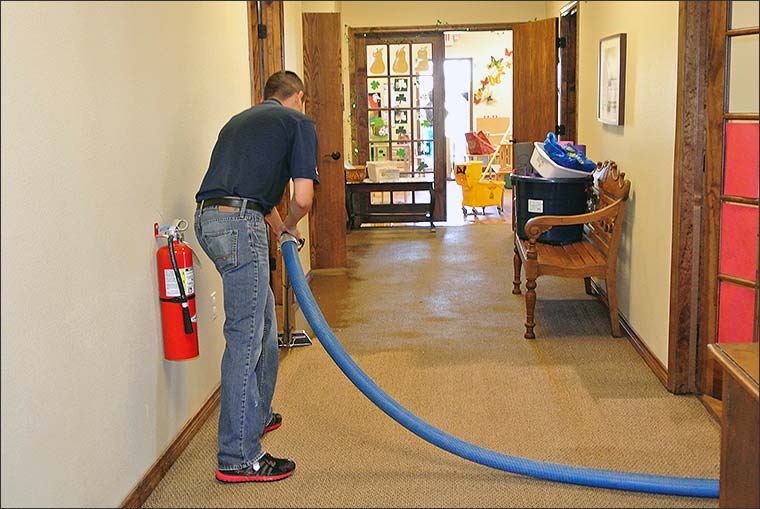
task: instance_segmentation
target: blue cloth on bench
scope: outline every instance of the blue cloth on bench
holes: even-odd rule
[[[544,143],[544,150],[549,157],[556,163],[564,167],[580,171],[593,172],[596,168],[596,164],[570,144],[563,146],[559,144],[555,135],[553,132],[549,132]]]

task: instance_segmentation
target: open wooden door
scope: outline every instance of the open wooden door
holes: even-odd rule
[[[318,169],[321,183],[315,187],[315,198],[309,217],[311,248],[311,265],[313,269],[337,268],[346,266],[346,226],[345,183],[342,128],[343,124],[343,104],[341,78],[341,26],[339,13],[303,13],[304,79],[306,89],[306,114],[315,121],[318,135]]]
[[[513,142],[532,142],[545,140],[547,132],[554,131],[557,125],[557,17],[513,25],[513,42],[514,46],[513,65],[514,74],[513,89]]]

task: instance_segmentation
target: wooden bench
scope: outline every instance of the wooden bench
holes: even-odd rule
[[[591,277],[605,279],[612,335],[617,337],[621,336],[616,290],[616,268],[618,251],[621,239],[626,202],[631,184],[618,169],[613,161],[598,163],[595,175],[595,211],[583,214],[563,216],[540,216],[529,219],[525,224],[526,240],[520,239],[515,231],[514,238],[514,269],[513,294],[521,294],[521,269],[525,267],[526,285],[525,299],[526,307],[525,339],[534,339],[534,315],[536,299],[536,281],[539,276],[547,275],[576,278],[584,278],[586,293],[592,295]],[[564,245],[550,245],[536,241],[540,235],[555,226],[584,224],[582,240]]]

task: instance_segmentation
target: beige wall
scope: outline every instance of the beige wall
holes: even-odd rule
[[[297,1],[285,1],[283,5],[284,29],[284,39],[283,43],[285,56],[285,68],[295,72],[303,78],[303,55],[302,4],[305,2]]]
[[[578,141],[587,145],[588,156],[594,160],[614,159],[633,184],[627,210],[625,231],[620,253],[618,287],[620,310],[638,335],[663,365],[667,366],[670,291],[673,181],[678,44],[678,2],[674,1],[656,2],[583,2],[580,12],[578,105]],[[596,121],[598,48],[599,38],[622,32],[627,34],[627,52],[624,126],[608,126]]]
[[[518,22],[545,17],[546,11],[545,3],[540,1],[490,1],[446,0],[433,3],[413,1],[396,1],[388,2],[343,0],[339,3],[344,23],[352,27],[440,26],[444,29],[447,24]]]
[[[631,194],[627,207],[626,224],[618,266],[618,290],[620,311],[647,347],[666,368],[668,360],[668,340],[670,293],[673,182],[677,72],[678,24],[678,1],[628,2],[596,2],[580,1],[578,64],[578,142],[586,144],[589,157],[594,160],[613,159],[632,182]],[[599,39],[617,33],[627,33],[627,54],[624,126],[611,126],[602,124],[596,120]],[[559,9],[568,2],[547,2],[547,16],[559,16]]]
[[[340,7],[341,1],[335,1],[319,0],[315,1],[301,1],[302,7],[303,12],[325,12],[323,13],[340,12]]]
[[[649,349],[664,366],[668,366],[668,324],[670,316],[670,252],[673,229],[671,223],[673,204],[673,164],[675,145],[675,122],[678,49],[678,2],[584,2],[580,6],[578,64],[578,141],[587,145],[589,158],[596,160],[613,159],[631,181],[631,194],[626,215],[626,225],[618,268],[618,289],[620,311]],[[603,125],[596,120],[599,38],[623,32],[627,34],[627,54],[624,126]],[[548,2],[547,13],[556,16],[565,2]]]
[[[153,222],[166,224],[175,218],[193,219],[194,198],[220,127],[231,115],[250,105],[246,4],[242,2],[73,2],[2,2],[2,507],[117,507],[219,384],[219,365],[223,347],[220,278],[189,232],[188,242],[199,256],[195,262],[201,357],[182,362],[163,361],[155,256],[159,244],[152,237]],[[212,323],[207,297],[216,290],[221,317]]]
[[[183,362],[164,361],[154,254],[160,245],[152,236],[153,223],[167,224],[177,217],[193,222],[194,198],[220,127],[234,114],[250,105],[248,41],[246,3],[237,2],[108,2],[2,3],[2,437],[2,506],[118,506],[219,384],[219,364],[224,345],[221,280],[189,229],[186,239],[196,253],[195,268],[201,357]],[[301,2],[285,2],[285,65],[302,75]],[[42,484],[27,473],[44,464],[46,480]],[[216,291],[218,318],[212,322],[209,298]],[[304,270],[309,271],[308,249],[299,253]],[[296,316],[295,328],[309,328],[300,312]],[[308,237],[308,221],[298,226]]]
[[[480,81],[490,74],[488,66],[493,58],[504,60],[504,73],[500,78],[499,84],[490,87],[493,102],[489,103],[484,100],[478,104],[473,104],[472,109],[473,120],[479,117],[495,116],[512,118],[513,72],[511,65],[512,59],[505,55],[505,49],[513,50],[512,30],[502,31],[475,31],[458,33],[452,45],[445,48],[445,58],[472,58],[472,83],[473,95],[476,94],[481,85]],[[502,127],[501,132],[507,130]]]

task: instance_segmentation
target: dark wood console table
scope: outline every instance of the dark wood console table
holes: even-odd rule
[[[723,374],[721,432],[721,446],[719,492],[719,507],[724,508],[760,508],[760,489],[758,485],[758,465],[760,461],[758,426],[759,385],[758,374],[758,343],[720,343],[708,345],[708,350],[722,368]]]
[[[434,181],[418,178],[401,178],[395,181],[381,182],[372,182],[368,180],[355,183],[346,183],[346,202],[348,229],[355,227],[356,222],[416,222],[429,221],[431,231],[435,229],[435,225],[433,221],[433,213],[435,206]],[[417,204],[394,204],[370,205],[367,210],[357,210],[355,198],[361,195],[376,192],[395,192],[429,191],[430,195],[430,202]]]

